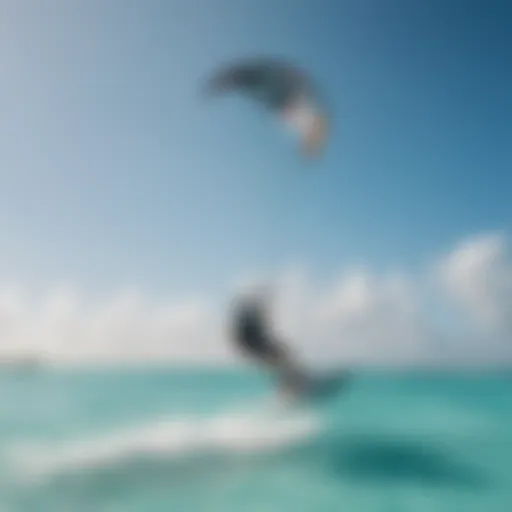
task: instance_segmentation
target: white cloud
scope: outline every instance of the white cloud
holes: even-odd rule
[[[355,362],[391,362],[398,363],[427,357],[426,329],[423,324],[412,281],[403,276],[393,274],[378,276],[362,269],[348,269],[332,282],[323,286],[315,286],[314,281],[304,271],[286,275],[279,289],[276,311],[276,325],[300,346],[301,350],[308,359],[327,361],[331,360]]]
[[[69,363],[98,361],[105,362],[117,362],[158,361],[168,359],[181,359],[192,361],[203,358],[213,360],[227,357],[227,348],[222,340],[219,318],[209,304],[204,301],[192,299],[175,302],[154,303],[142,295],[133,291],[122,292],[100,303],[89,304],[70,289],[58,289],[30,304],[28,300],[22,301],[19,294],[4,294],[0,306],[0,349],[6,357],[15,357],[35,353],[45,360],[58,363]]]
[[[445,290],[468,314],[468,319],[477,322],[477,326],[484,330],[484,333],[490,336],[512,336],[512,261],[507,251],[507,246],[505,236],[494,233],[477,236],[464,241],[438,265],[438,275]]]
[[[294,266],[282,273],[274,282],[273,299],[275,328],[298,348],[305,359],[335,364],[342,361],[360,363],[424,363],[441,362],[444,356],[462,361],[477,357],[500,360],[506,355],[512,357],[508,336],[512,335],[512,261],[507,258],[505,238],[491,233],[463,241],[434,265],[434,274],[444,294],[437,297],[438,309],[446,298],[469,313],[461,333],[473,328],[472,320],[478,320],[478,326],[482,328],[470,343],[460,335],[453,344],[454,333],[435,332],[431,309],[426,300],[428,294],[422,276],[409,276],[398,273],[378,275],[364,268],[347,269],[330,282],[320,283],[306,268]],[[109,362],[182,361],[231,362],[235,357],[229,346],[226,328],[229,298],[222,304],[196,298],[173,301],[156,301],[135,290],[125,290],[101,301],[88,301],[70,287],[59,287],[36,300],[15,287],[0,287],[0,353],[6,357],[34,353],[47,360],[58,363],[101,361]]]

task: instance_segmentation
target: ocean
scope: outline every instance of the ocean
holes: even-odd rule
[[[0,381],[0,511],[55,512],[151,512],[164,511],[274,512],[333,511],[362,512],[510,512],[512,508],[512,372],[356,371],[345,391],[326,401],[289,409],[273,400],[271,381],[261,374],[236,370],[161,369],[1,372]]]

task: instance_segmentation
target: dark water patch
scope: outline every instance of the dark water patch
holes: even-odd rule
[[[328,468],[337,476],[347,479],[388,484],[401,484],[405,482],[417,483],[425,486],[461,488],[475,490],[482,490],[489,487],[491,483],[489,478],[483,471],[460,460],[452,454],[448,448],[444,448],[422,441],[402,440],[377,436],[358,436],[349,439],[345,438],[332,445],[328,459]]]

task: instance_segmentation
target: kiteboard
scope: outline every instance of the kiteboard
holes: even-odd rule
[[[284,401],[291,404],[307,403],[316,404],[326,401],[335,397],[345,389],[350,379],[349,375],[346,369],[342,369],[319,375],[310,375],[305,379],[305,383],[299,387],[291,384],[283,384],[279,386],[279,394]]]

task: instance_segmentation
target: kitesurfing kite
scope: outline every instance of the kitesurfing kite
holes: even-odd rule
[[[230,92],[239,92],[250,97],[279,118],[298,135],[302,152],[306,156],[317,156],[323,148],[327,139],[329,131],[329,125],[327,115],[319,94],[308,75],[303,71],[281,59],[263,58],[249,58],[230,63],[215,71],[206,84],[206,91],[209,96]]]

